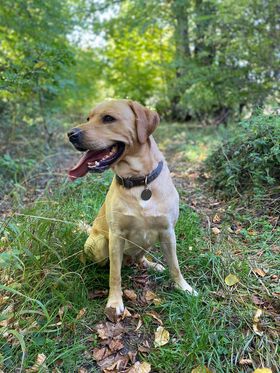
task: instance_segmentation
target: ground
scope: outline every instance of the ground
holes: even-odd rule
[[[212,148],[227,132],[222,129],[189,128],[184,124],[163,124],[155,135],[168,160],[173,177],[181,196],[180,217],[176,230],[180,264],[187,281],[200,292],[197,298],[174,289],[167,271],[160,274],[135,267],[123,269],[123,287],[127,312],[124,318],[116,323],[107,320],[104,311],[108,286],[108,268],[99,268],[89,262],[85,262],[81,253],[86,236],[79,222],[91,223],[103,201],[112,176],[110,172],[100,175],[90,175],[74,183],[69,183],[64,176],[65,169],[77,155],[68,148],[66,157],[64,147],[56,156],[56,168],[49,166],[46,179],[24,185],[25,208],[15,210],[9,198],[5,199],[5,219],[0,232],[1,239],[0,264],[2,269],[0,304],[1,309],[0,330],[0,368],[5,372],[27,369],[31,371],[78,372],[120,371],[123,366],[134,367],[131,372],[147,372],[175,372],[250,372],[259,367],[267,367],[279,373],[279,217],[266,213],[256,215],[240,201],[219,201],[206,188],[208,174],[203,168],[203,161]],[[164,261],[158,247],[150,255],[159,262]]]

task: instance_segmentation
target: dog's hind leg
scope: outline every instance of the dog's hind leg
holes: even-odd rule
[[[91,260],[97,264],[102,265],[106,264],[108,260],[109,256],[109,244],[108,231],[108,227],[105,214],[105,210],[106,208],[104,203],[97,216],[89,233],[89,236],[85,243],[84,247],[84,251],[87,257]]]
[[[105,236],[99,233],[95,232],[91,232],[91,233],[85,243],[84,247],[84,251],[87,257],[95,263],[102,266],[106,264],[108,260],[109,256],[109,246],[108,241]]]

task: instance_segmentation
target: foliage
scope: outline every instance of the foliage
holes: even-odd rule
[[[228,197],[239,195],[246,192],[262,190],[265,193],[271,189],[279,187],[280,179],[280,120],[277,114],[266,115],[260,113],[252,118],[241,122],[231,135],[228,140],[224,141],[208,158],[206,162],[206,166],[210,172],[211,176],[208,182],[214,190]]]
[[[147,103],[152,99],[162,113],[176,119],[185,120],[191,117],[209,122],[213,119],[216,123],[225,122],[231,116],[240,116],[244,108],[250,108],[255,105],[263,105],[268,97],[277,95],[277,82],[279,58],[277,43],[279,32],[277,25],[278,4],[274,0],[263,1],[213,1],[187,0],[159,1],[127,0],[110,6],[111,1],[105,2],[114,14],[109,20],[101,21],[95,30],[104,31],[106,41],[104,51],[105,66],[109,67],[106,75],[109,85],[117,96],[122,95],[131,97]]]

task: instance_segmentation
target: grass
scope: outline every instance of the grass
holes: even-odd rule
[[[154,372],[189,372],[198,365],[207,366],[215,373],[252,372],[253,368],[264,366],[279,372],[279,335],[277,331],[277,302],[278,284],[272,276],[279,276],[279,230],[270,216],[253,217],[245,212],[241,214],[228,205],[219,213],[222,217],[219,235],[214,235],[211,230],[202,228],[199,216],[186,205],[181,203],[180,219],[176,228],[179,260],[185,277],[199,292],[199,298],[194,298],[172,288],[168,273],[158,274],[150,272],[150,280],[152,288],[162,300],[160,304],[143,306],[128,303],[131,308],[143,318],[143,331],[152,337],[157,326],[152,318],[144,314],[152,309],[159,313],[165,327],[170,333],[170,343],[159,348],[153,348],[148,355],[143,354],[142,358],[150,363]],[[79,230],[78,221],[91,222],[103,202],[111,177],[110,172],[102,175],[89,176],[74,183],[50,181],[46,193],[30,207],[7,219],[0,229],[1,244],[0,257],[1,278],[0,309],[0,368],[6,372],[13,372],[20,367],[27,368],[33,366],[38,353],[45,353],[47,368],[72,373],[82,366],[91,372],[99,371],[90,354],[93,347],[99,344],[93,326],[104,318],[105,298],[89,299],[89,293],[94,289],[108,289],[108,268],[100,268],[88,262],[84,263],[79,260],[80,252],[87,235]],[[176,139],[180,154],[180,165],[187,160],[194,166],[195,154],[208,153],[211,138],[218,142],[217,135],[208,130],[202,135],[201,129],[189,131],[177,124],[175,129],[165,125],[157,135],[164,149],[175,157],[172,138]],[[134,289],[140,294],[141,290],[135,287],[132,282],[139,270],[127,267],[123,272],[123,289]],[[258,307],[263,309],[258,335],[254,332],[252,319]],[[235,274],[241,281],[232,287],[226,286],[224,279],[230,273]],[[253,272],[254,267],[265,270],[265,277],[260,277]],[[252,359],[252,365],[239,365],[242,358]],[[238,233],[228,231],[232,224],[240,226]],[[189,154],[189,145],[192,149],[193,161]],[[161,254],[156,250],[156,256],[161,259]],[[183,134],[181,138],[177,135],[178,131]],[[82,309],[86,313],[80,317]]]

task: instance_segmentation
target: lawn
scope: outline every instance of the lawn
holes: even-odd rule
[[[127,316],[122,322],[125,328],[125,348],[137,353],[136,359],[150,363],[152,372],[190,372],[197,367],[202,367],[194,372],[250,372],[259,367],[268,367],[279,373],[279,300],[279,229],[271,216],[256,216],[229,203],[213,208],[208,218],[208,227],[203,223],[205,216],[186,205],[184,197],[180,209],[180,218],[176,228],[179,258],[182,270],[187,280],[200,294],[196,298],[174,289],[167,271],[161,274],[133,267],[123,269],[123,289],[136,291],[137,300],[126,299],[126,305],[132,316]],[[108,267],[100,268],[89,262],[85,262],[81,254],[86,235],[81,228],[81,221],[91,223],[104,199],[112,177],[111,172],[100,175],[90,175],[72,184],[63,179],[50,179],[44,194],[28,207],[16,212],[7,218],[0,229],[1,243],[0,255],[1,279],[0,307],[2,312],[0,318],[0,368],[5,372],[21,371],[33,367],[33,371],[76,372],[100,372],[99,366],[92,355],[103,346],[97,326],[105,322],[104,310],[108,285]],[[165,124],[156,136],[170,163],[172,172],[184,174],[188,180],[187,170],[197,169],[210,151],[209,143],[214,144],[226,135],[226,131],[205,130],[201,128],[186,131],[186,126],[178,124],[172,126]],[[169,343],[158,347],[154,347],[154,334],[160,323],[169,333]],[[181,196],[185,197],[188,191],[183,183],[175,176]],[[44,354],[44,364],[34,367],[38,354]],[[164,261],[158,248],[152,254],[158,261]],[[227,275],[234,275],[235,284],[226,284]],[[148,299],[147,292],[156,295],[156,299]],[[253,320],[258,309],[262,310],[261,315]],[[138,347],[147,342],[147,351]],[[202,192],[197,184],[200,197]]]

